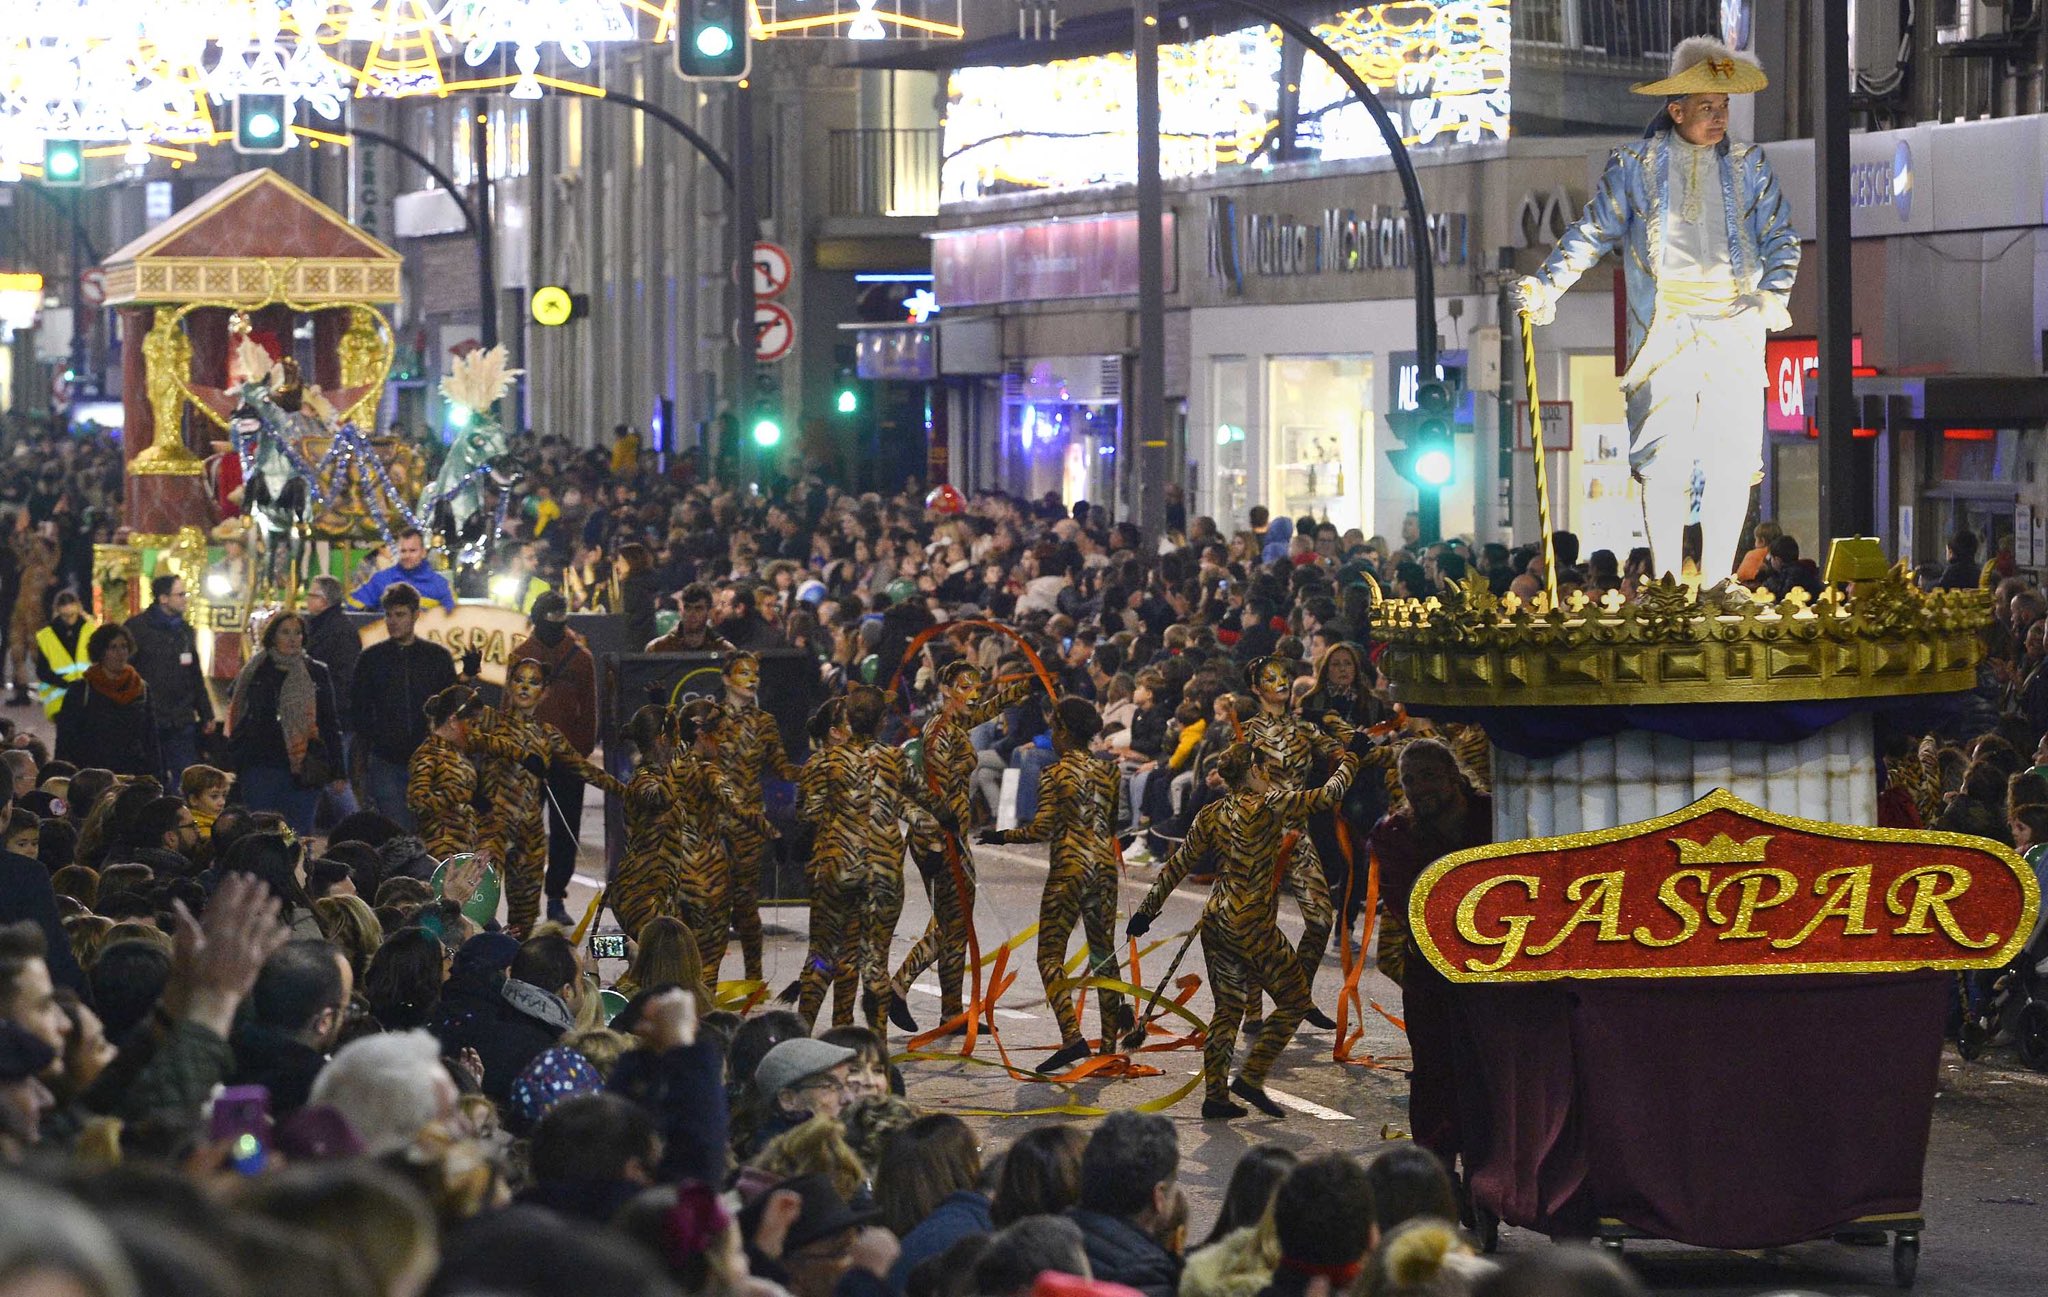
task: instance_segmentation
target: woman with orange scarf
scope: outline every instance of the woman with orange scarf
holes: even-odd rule
[[[108,624],[93,632],[86,644],[91,665],[81,678],[67,688],[57,722],[57,756],[82,768],[101,767],[123,775],[155,775],[159,769],[156,725],[147,686],[130,662],[135,646],[131,634],[120,624]]]
[[[327,667],[305,655],[305,621],[296,611],[275,614],[264,627],[260,649],[235,678],[228,711],[228,733],[244,795],[250,810],[281,813],[297,834],[311,835],[320,788],[345,784],[338,757],[341,750],[334,692]]]

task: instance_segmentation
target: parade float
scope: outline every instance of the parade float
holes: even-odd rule
[[[1786,601],[1666,578],[1629,598],[1497,598],[1477,579],[1425,601],[1389,601],[1374,620],[1394,694],[1413,714],[1483,725],[1492,745],[1494,845],[1444,858],[1414,887],[1407,915],[1419,952],[1450,982],[1481,1078],[1458,1112],[1472,1202],[1487,1233],[1500,1222],[1609,1242],[1648,1237],[1745,1250],[1853,1234],[1890,1234],[1896,1279],[1910,1285],[1919,1254],[1921,1183],[1946,1021],[1957,1000],[1957,972],[2009,965],[2040,915],[2034,872],[2006,847],[1960,834],[1876,828],[1881,769],[1876,729],[1908,730],[1933,698],[1973,687],[1991,606],[1988,591],[1918,591],[1865,540],[1837,545],[1819,598]]]
[[[123,333],[124,544],[101,545],[95,556],[95,614],[125,618],[148,604],[150,579],[167,570],[186,579],[208,678],[230,680],[240,665],[251,624],[267,608],[294,604],[313,575],[333,575],[351,589],[398,529],[417,527],[437,540],[437,560],[450,565],[477,564],[499,528],[510,470],[503,429],[489,412],[513,376],[497,350],[456,358],[449,377],[476,412],[431,478],[417,446],[376,431],[395,348],[388,312],[401,298],[401,257],[281,176],[265,168],[231,178],[109,257],[104,264],[110,306],[118,310]],[[455,649],[481,648],[493,678],[524,625],[516,613],[467,604],[423,618],[421,632]]]

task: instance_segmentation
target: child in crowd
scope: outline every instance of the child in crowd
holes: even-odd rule
[[[211,766],[197,764],[186,767],[180,779],[180,790],[192,814],[202,840],[210,838],[214,822],[226,807],[227,796],[233,777],[230,773]]]

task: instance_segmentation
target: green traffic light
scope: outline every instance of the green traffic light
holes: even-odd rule
[[[858,397],[855,391],[849,388],[840,390],[837,397],[837,411],[842,414],[851,414],[856,412],[858,405]]]
[[[695,44],[698,52],[707,58],[717,59],[727,56],[734,47],[734,40],[731,32],[722,26],[709,25],[700,29],[695,38]]]
[[[773,447],[779,444],[782,436],[782,430],[778,422],[772,418],[765,417],[757,421],[752,430],[753,439],[758,446],[765,448]]]
[[[1454,466],[1450,453],[1444,449],[1432,447],[1421,452],[1414,460],[1414,471],[1417,478],[1424,484],[1435,487],[1440,487],[1448,483],[1453,476]]]
[[[259,111],[252,114],[246,121],[246,132],[250,138],[258,141],[267,142],[277,138],[281,130],[281,123],[276,116],[266,111]]]
[[[46,150],[45,167],[46,178],[54,180],[68,180],[78,176],[82,167],[82,156],[75,144],[52,142]]]

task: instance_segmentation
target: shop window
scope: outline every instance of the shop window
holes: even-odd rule
[[[1368,356],[1328,356],[1320,357],[1273,357],[1266,362],[1265,489],[1263,501],[1274,513],[1296,518],[1309,514],[1343,529],[1358,528],[1370,532],[1372,491],[1370,455],[1375,425],[1372,359]]]
[[[1251,419],[1250,363],[1245,357],[1217,357],[1211,362],[1211,408],[1215,421],[1206,444],[1192,447],[1193,454],[1209,461],[1209,497],[1204,507],[1226,534],[1247,525],[1247,513],[1252,503],[1247,440]]]

